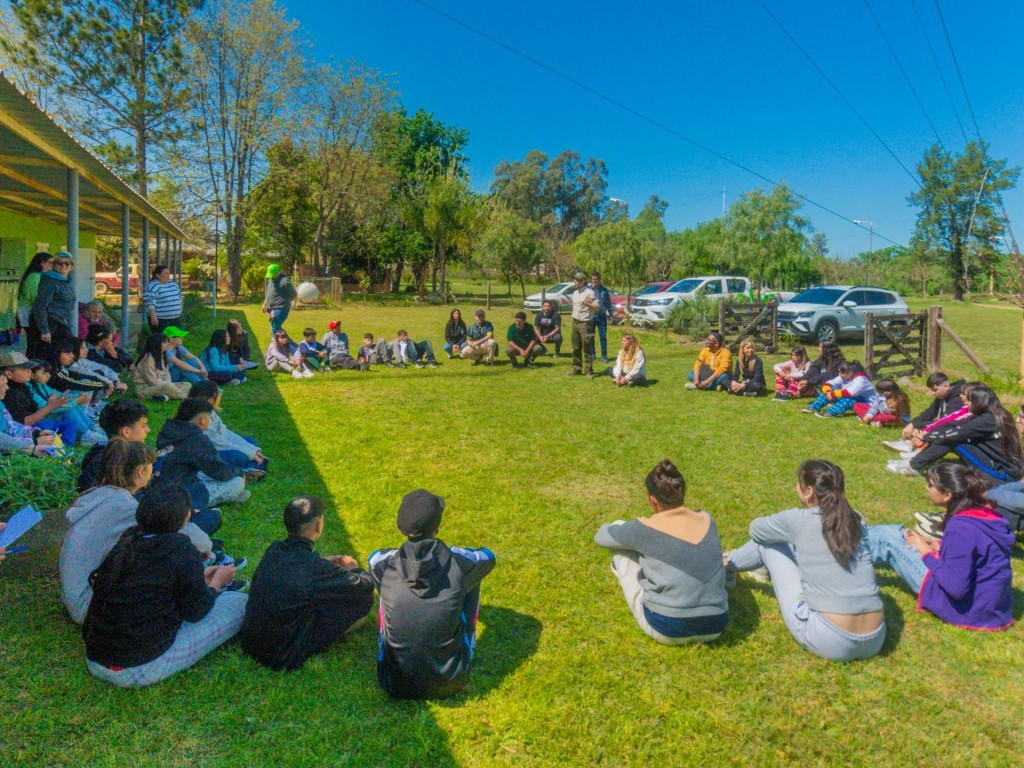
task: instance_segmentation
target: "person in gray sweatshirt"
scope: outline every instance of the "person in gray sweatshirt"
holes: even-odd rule
[[[695,511],[685,505],[686,484],[682,474],[670,460],[664,459],[648,475],[645,483],[653,515],[628,522],[619,521],[601,526],[594,538],[595,543],[612,551],[611,569],[618,579],[628,606],[641,630],[659,643],[673,645],[712,641],[720,636],[728,623],[728,607],[722,549],[715,522],[706,511]]]
[[[64,539],[59,558],[62,599],[72,619],[80,625],[85,619],[93,593],[88,577],[102,562],[124,532],[136,524],[138,501],[134,495],[148,484],[157,452],[140,442],[130,442],[115,436],[108,444],[101,459],[100,485],[83,494],[65,514],[70,526]],[[204,558],[209,557],[213,549],[211,538],[190,522],[183,530]]]

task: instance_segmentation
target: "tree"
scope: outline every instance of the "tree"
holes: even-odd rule
[[[692,229],[687,229],[680,233],[673,233],[673,239],[677,240],[680,253],[678,264],[684,274],[692,275],[711,274],[720,274],[729,270],[730,261],[728,235],[723,219],[714,219],[708,222],[702,222]]]
[[[626,285],[630,292],[634,282],[641,282],[646,271],[646,263],[643,256],[642,241],[635,224],[626,218],[622,218],[585,230],[572,246],[581,265],[588,270],[599,270],[608,281]]]
[[[250,213],[255,237],[269,240],[280,255],[279,259],[285,272],[290,272],[293,265],[303,261],[303,252],[312,242],[316,225],[317,211],[312,192],[313,176],[310,158],[290,139],[286,139],[267,149],[268,170],[253,196],[254,200]]]
[[[1007,160],[996,160],[988,156],[988,144],[981,140],[969,142],[963,154],[954,154],[934,145],[926,152],[917,169],[921,179],[921,188],[908,196],[908,201],[919,209],[912,245],[942,261],[953,284],[954,300],[961,301],[970,286],[972,276],[994,258],[992,243],[1002,228],[999,213],[1002,208],[1002,192],[1014,188],[1020,173],[1020,167],[1007,168]]]
[[[649,279],[669,279],[680,255],[680,243],[678,238],[669,236],[664,225],[664,214],[669,204],[656,195],[651,195],[647,203],[634,222],[636,231],[641,240],[642,253],[645,266],[645,276]]]
[[[519,281],[524,301],[526,297],[525,286],[525,276],[539,264],[544,252],[540,237],[540,225],[519,214],[500,201],[492,200],[488,213],[487,225],[479,247],[487,262],[506,277],[511,295],[511,281],[514,277]]]
[[[730,209],[726,221],[732,255],[731,264],[733,268],[748,275],[755,283],[774,282],[774,288],[782,288],[784,284],[795,284],[812,265],[808,251],[808,233],[812,231],[810,222],[797,214],[802,203],[785,184],[775,187],[769,195],[758,189],[743,194]]]
[[[252,195],[267,171],[266,152],[283,134],[290,107],[303,71],[300,42],[296,33],[297,23],[288,19],[283,8],[271,0],[214,0],[187,25],[187,67],[192,95],[190,115],[196,126],[196,136],[181,148],[190,166],[196,171],[192,191],[213,205],[225,227],[225,252],[229,293],[237,296],[242,284],[242,250],[253,200]]]
[[[203,0],[11,0],[12,11],[23,33],[21,40],[2,38],[7,54],[24,68],[33,69],[62,96],[62,116],[77,134],[86,138],[98,153],[122,171],[129,165],[134,168],[128,176],[142,195],[147,194],[151,155],[180,136],[181,119],[187,100],[180,35],[184,26]]]

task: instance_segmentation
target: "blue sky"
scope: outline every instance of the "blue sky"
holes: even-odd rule
[[[876,248],[886,246],[885,237],[905,245],[912,233],[916,212],[905,202],[915,183],[834,91],[756,0],[609,2],[602,0],[496,1],[428,0],[431,5],[632,109],[848,217],[874,222]],[[393,76],[404,104],[411,113],[421,107],[468,130],[473,187],[485,192],[501,159],[520,159],[535,148],[553,157],[566,148],[606,161],[609,195],[627,201],[634,216],[653,193],[667,201],[666,226],[678,230],[719,216],[725,186],[727,206],[742,192],[768,184],[544,70],[410,0],[282,0],[311,42],[316,58],[357,59]],[[863,2],[762,1],[911,172],[936,138]],[[1024,34],[1024,3],[939,0],[977,123],[994,156],[1024,166],[1024,79],[1017,49]],[[915,13],[915,3],[968,138],[977,136],[934,0],[868,0],[945,146],[962,150],[964,138]],[[833,254],[852,255],[868,248],[869,233],[807,203],[801,212],[827,237]],[[1005,197],[1011,223],[1024,243],[1024,192],[1016,189]]]

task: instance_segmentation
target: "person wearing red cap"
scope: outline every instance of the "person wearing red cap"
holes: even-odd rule
[[[357,361],[351,356],[348,337],[341,329],[341,322],[333,319],[328,325],[328,330],[322,338],[320,343],[327,349],[327,359],[331,367],[351,370],[359,367]]]
[[[381,549],[369,555],[368,569],[379,594],[379,630],[378,683],[391,697],[406,699],[432,699],[453,694],[466,685],[475,644],[475,635],[480,599],[480,584],[496,563],[494,554],[486,548],[474,549],[448,546],[437,537],[444,508],[444,499],[421,489],[405,494],[398,512],[398,529],[409,538],[399,549]]]

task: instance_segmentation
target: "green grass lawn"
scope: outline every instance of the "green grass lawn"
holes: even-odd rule
[[[890,630],[880,657],[842,666],[802,652],[784,627],[769,587],[742,581],[730,595],[730,625],[721,640],[709,646],[669,648],[653,643],[636,628],[593,532],[604,522],[646,513],[644,475],[664,456],[679,464],[688,482],[688,503],[714,514],[726,548],[742,544],[750,518],[794,506],[795,467],[805,458],[827,458],[845,468],[850,501],[872,522],[907,522],[927,504],[922,480],[887,474],[879,430],[814,419],[790,404],[684,391],[682,384],[698,348],[641,331],[652,387],[619,391],[606,379],[567,379],[568,359],[546,360],[534,371],[443,360],[440,369],[343,372],[304,381],[260,373],[225,395],[225,421],[236,430],[257,435],[273,466],[246,506],[226,508],[223,532],[232,552],[250,556],[249,575],[267,545],[283,535],[279,514],[290,497],[308,492],[326,498],[331,514],[320,552],[354,554],[362,563],[375,548],[400,544],[394,518],[403,493],[423,486],[448,500],[440,536],[452,544],[490,547],[499,565],[483,585],[480,634],[470,687],[461,697],[436,703],[391,702],[376,686],[374,621],[294,673],[273,673],[248,660],[234,644],[218,650],[192,670],[146,690],[122,692],[87,675],[79,630],[64,616],[51,550],[16,555],[0,568],[0,766],[224,766],[757,765],[1019,765],[1023,643],[1020,625],[1002,633],[974,633],[948,626],[921,612],[892,571],[878,572]],[[354,344],[365,330],[391,338],[400,326],[440,347],[447,308],[354,300],[334,309],[295,312],[286,324],[295,336],[307,324],[321,332],[337,316]],[[1017,370],[1020,320],[1015,313],[988,306],[946,307],[946,318],[1000,376]],[[269,328],[256,305],[222,308],[217,323],[240,316],[262,348]],[[1018,546],[1015,561],[1015,616],[1024,615],[1024,571]],[[515,301],[490,313],[503,341]],[[187,346],[199,353],[213,324],[203,320]],[[154,429],[173,412],[173,405],[152,405]],[[950,369],[971,377],[971,370],[950,354]],[[912,394],[915,412],[926,404],[922,386]],[[616,350],[623,329],[611,329],[609,347]],[[29,568],[14,558],[40,558]]]

